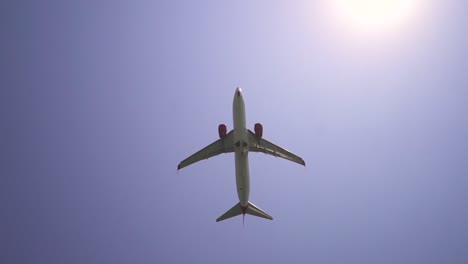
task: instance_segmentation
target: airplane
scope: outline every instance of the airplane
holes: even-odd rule
[[[185,159],[178,166],[177,171],[199,161],[224,153],[235,152],[235,169],[237,190],[239,202],[225,213],[215,220],[219,222],[242,214],[245,220],[245,214],[247,214],[267,219],[274,220],[271,216],[255,205],[249,200],[250,186],[249,163],[248,156],[249,152],[260,152],[282,158],[299,164],[305,166],[305,161],[300,157],[283,148],[272,143],[263,138],[263,125],[257,122],[254,126],[254,132],[246,128],[246,123],[245,104],[241,88],[237,87],[234,95],[233,106],[233,121],[234,129],[227,133],[227,128],[225,124],[219,124],[218,129],[219,139]]]

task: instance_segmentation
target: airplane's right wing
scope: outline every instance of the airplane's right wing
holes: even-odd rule
[[[262,138],[256,136],[254,132],[248,130],[249,140],[249,151],[257,152],[261,152],[267,154],[286,159],[305,166],[305,161],[300,157],[283,148],[280,147]]]
[[[232,129],[225,137],[216,141],[199,151],[189,157],[181,162],[178,166],[178,170],[204,159],[207,159],[214,156],[224,153],[234,152],[234,134]]]

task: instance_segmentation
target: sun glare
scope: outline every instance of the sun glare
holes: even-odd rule
[[[384,27],[395,25],[401,23],[410,15],[414,5],[415,0],[335,0],[338,11],[341,13],[340,16],[346,23],[350,23],[355,26],[366,29],[378,29]]]

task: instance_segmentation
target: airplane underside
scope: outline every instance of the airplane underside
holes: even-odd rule
[[[271,220],[274,219],[272,217],[249,201],[250,186],[249,163],[248,156],[249,152],[260,152],[282,158],[305,166],[304,160],[298,156],[270,142],[263,138],[263,127],[260,123],[256,123],[254,127],[254,132],[246,128],[245,105],[241,89],[237,88],[234,96],[233,107],[233,117],[234,129],[227,133],[227,126],[221,123],[218,128],[219,139],[182,161],[178,166],[178,170],[197,162],[224,153],[235,153],[235,164],[236,182],[239,202],[216,220],[218,222],[239,215],[243,215],[247,214]]]

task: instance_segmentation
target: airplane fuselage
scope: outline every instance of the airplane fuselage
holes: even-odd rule
[[[228,134],[226,124],[219,124],[218,129],[219,139],[193,154],[179,163],[177,169],[179,170],[196,162],[224,153],[234,153],[235,157],[235,171],[237,192],[239,200],[232,208],[216,219],[217,222],[242,214],[244,216],[247,214],[266,219],[273,220],[273,217],[258,207],[249,200],[250,187],[249,164],[248,156],[250,152],[259,152],[282,158],[306,166],[303,159],[287,150],[263,138],[263,127],[261,123],[255,123],[254,132],[246,128],[246,115],[244,99],[241,89],[237,88],[234,95],[233,104],[233,128]]]
[[[248,156],[249,150],[248,143],[248,131],[246,125],[245,104],[241,90],[238,88],[235,93],[233,103],[233,118],[234,130],[235,168],[237,191],[239,200],[242,207],[246,207],[248,205],[250,188],[249,163]]]

